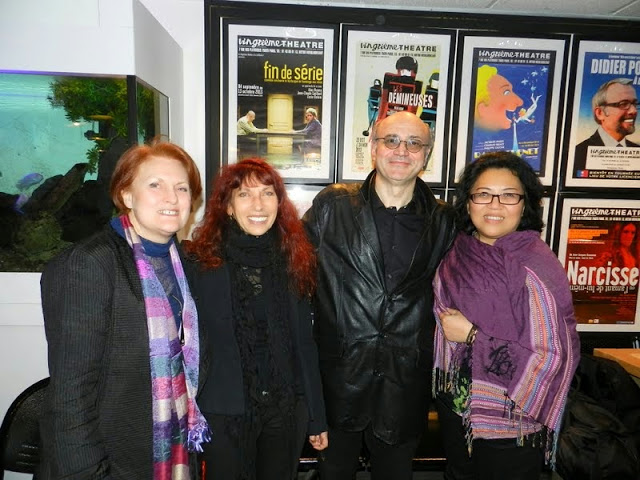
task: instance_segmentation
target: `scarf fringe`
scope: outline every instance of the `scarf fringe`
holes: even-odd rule
[[[518,433],[515,440],[517,446],[522,447],[529,441],[533,447],[540,447],[544,449],[545,464],[555,471],[556,464],[556,455],[558,443],[558,434],[542,424],[541,429],[533,433],[525,434],[523,429],[525,414],[505,391],[504,396],[503,415],[514,423],[518,425]],[[432,372],[432,389],[434,396],[440,393],[450,393],[455,392],[460,381],[460,367],[450,365],[450,370],[446,371],[441,368],[434,368]],[[473,388],[473,382],[470,382],[467,400],[461,412],[462,424],[468,453],[471,458],[473,448],[473,442],[475,438],[472,418]]]
[[[206,421],[202,422],[198,422],[194,425],[189,427],[187,446],[189,452],[196,453],[202,453],[203,449],[202,444],[210,442],[212,438],[212,433]]]

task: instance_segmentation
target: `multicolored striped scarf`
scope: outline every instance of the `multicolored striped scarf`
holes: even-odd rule
[[[176,245],[172,244],[170,248],[171,261],[184,301],[182,316],[184,336],[184,346],[180,341],[173,313],[167,296],[144,250],[143,246],[128,217],[124,214],[120,219],[127,241],[132,248],[135,264],[141,280],[146,309],[149,340],[152,394],[153,430],[153,480],[189,480],[189,451],[202,451],[201,444],[210,440],[209,428],[195,401],[198,385],[199,363],[199,338],[197,312],[184,273]]]

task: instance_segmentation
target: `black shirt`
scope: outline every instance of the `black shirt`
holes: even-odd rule
[[[382,248],[385,276],[385,283],[388,292],[392,292],[408,271],[424,225],[424,209],[416,200],[414,190],[414,198],[406,205],[398,209],[394,207],[386,208],[373,188],[372,193],[372,206],[379,239]]]

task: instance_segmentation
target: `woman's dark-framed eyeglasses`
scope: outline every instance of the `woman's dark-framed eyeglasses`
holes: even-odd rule
[[[493,194],[486,192],[481,192],[479,193],[471,194],[470,197],[471,201],[476,204],[489,204],[493,202],[493,199],[497,197],[500,204],[507,205],[516,205],[526,196],[522,194],[508,192],[500,194]]]
[[[376,141],[383,141],[386,148],[393,150],[397,149],[400,145],[400,144],[404,143],[407,150],[412,153],[418,153],[422,148],[428,145],[417,139],[400,140],[400,138],[396,136],[387,136],[385,137],[380,137],[373,139]]]

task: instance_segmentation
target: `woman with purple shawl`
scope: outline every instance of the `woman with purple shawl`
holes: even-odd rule
[[[543,225],[541,201],[543,189],[535,172],[525,161],[507,151],[483,154],[477,161],[467,166],[461,176],[454,206],[460,232],[451,250],[443,260],[434,279],[435,313],[439,320],[435,336],[433,385],[447,460],[445,480],[477,479],[539,480],[544,461],[553,467],[558,433],[570,384],[579,359],[579,342],[570,291],[564,269],[554,254],[539,237]]]

